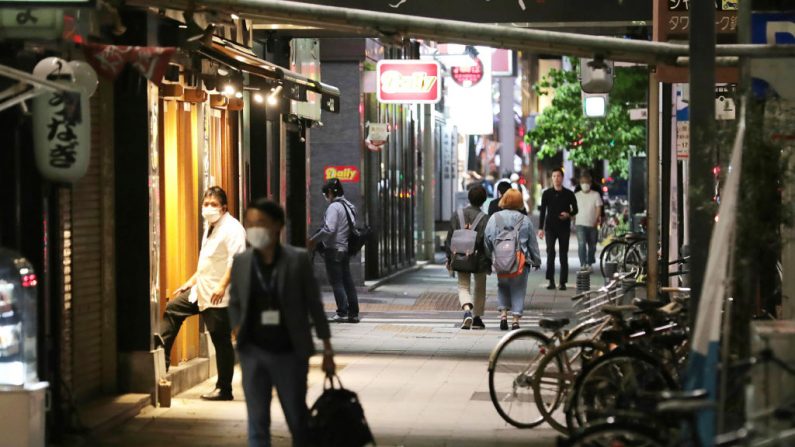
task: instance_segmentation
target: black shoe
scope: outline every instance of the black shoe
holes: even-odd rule
[[[476,330],[481,330],[485,329],[485,325],[482,320],[480,316],[475,316],[473,319],[472,326],[471,324],[471,329]]]
[[[511,330],[518,330],[520,327],[518,322],[513,322],[511,326]]]
[[[548,290],[554,290],[556,287],[554,281],[550,280],[547,287]]]
[[[331,317],[330,317],[328,321],[332,323],[340,323],[347,322],[348,320],[348,316],[342,316],[338,314],[335,314]]]
[[[500,322],[500,330],[505,331],[509,330],[508,329],[508,326],[507,319],[501,319]]]
[[[360,318],[357,316],[349,316],[347,320],[348,323],[358,323],[360,322]]]
[[[559,287],[559,290],[563,291],[567,290],[566,284],[565,283],[561,283]]]
[[[229,401],[233,400],[233,396],[230,390],[226,392],[216,388],[211,392],[200,396],[202,400],[215,401]]]

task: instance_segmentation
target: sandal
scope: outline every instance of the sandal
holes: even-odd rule
[[[519,323],[517,322],[513,322],[511,326],[511,330],[516,330],[520,328]]]

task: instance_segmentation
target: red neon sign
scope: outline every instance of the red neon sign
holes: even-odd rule
[[[404,60],[382,60],[377,63],[377,89],[378,101],[382,103],[398,103],[431,104],[439,102],[441,98],[440,65],[434,61]]]

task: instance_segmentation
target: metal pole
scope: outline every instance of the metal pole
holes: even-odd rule
[[[659,230],[659,207],[660,203],[659,184],[659,85],[655,72],[650,72],[649,78],[648,125],[647,176],[648,204],[647,217],[648,221],[647,228],[647,262],[648,266],[647,291],[647,297],[651,300],[657,300],[659,262],[657,260],[657,249]]]
[[[484,24],[371,11],[353,8],[346,8],[283,0],[126,0],[126,6],[159,7],[171,9],[223,12],[232,13],[249,18],[261,17],[272,23],[278,22],[353,32],[393,40],[397,37],[410,37],[441,41],[452,41],[463,44],[488,45],[492,47],[534,51],[538,53],[588,57],[599,54],[613,60],[654,64],[660,62],[675,64],[677,56],[688,56],[687,45],[521,28],[495,24]],[[795,53],[795,45],[719,45],[718,52],[719,56],[792,57]],[[694,26],[691,18],[690,30],[700,30]],[[709,29],[715,29],[713,21]],[[716,56],[713,50],[711,60]],[[696,5],[702,2],[691,2]],[[706,23],[698,26],[706,27]]]
[[[423,158],[423,243],[425,259],[433,263],[435,253],[434,244],[435,217],[434,208],[434,187],[435,167],[434,132],[435,128],[434,117],[434,105],[428,105],[422,106],[423,110],[423,138],[422,142]]]
[[[690,31],[689,40],[691,57],[690,74],[690,150],[688,174],[689,178],[689,210],[688,208],[690,251],[689,273],[692,301],[689,308],[697,310],[704,276],[714,218],[711,208],[713,181],[711,170],[716,136],[714,91],[715,85],[715,12],[714,3],[710,1],[690,2]],[[691,312],[691,325],[694,326],[697,312]]]
[[[670,228],[671,216],[671,161],[672,155],[671,151],[672,111],[672,85],[665,82],[662,86],[661,140],[661,188],[660,192],[661,202],[660,228],[661,252],[661,267],[659,283],[663,286],[667,286],[669,279]]]

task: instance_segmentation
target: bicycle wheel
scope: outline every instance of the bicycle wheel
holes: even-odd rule
[[[645,271],[646,269],[647,256],[648,256],[647,250],[648,244],[646,240],[638,240],[629,245],[625,254],[623,262],[623,271]]]
[[[666,438],[665,434],[656,431],[644,425],[630,423],[621,422],[617,423],[607,423],[590,426],[564,443],[565,447],[662,447],[666,445],[662,443],[662,439]]]
[[[609,262],[615,263],[618,268],[623,268],[624,264],[624,258],[629,244],[624,241],[619,240],[609,243],[602,251],[600,257],[600,269],[602,276],[606,278],[608,276],[604,265]]]
[[[589,340],[571,340],[563,343],[551,350],[540,362],[533,378],[532,382],[536,404],[539,412],[547,423],[555,429],[564,434],[569,433],[565,424],[565,415],[562,409],[575,378],[580,372],[584,366],[606,352],[607,347],[600,342]]]
[[[509,334],[505,342],[498,345],[497,351],[492,357],[489,368],[489,388],[491,400],[500,416],[508,423],[519,428],[531,428],[541,424],[544,420],[537,410],[531,385],[532,377],[540,361],[553,343],[551,339],[540,332],[524,329]]]
[[[617,420],[624,419],[636,420],[654,408],[644,407],[655,403],[643,398],[642,395],[677,388],[676,382],[657,359],[637,349],[629,347],[611,352],[592,363],[576,378],[566,412],[566,424],[572,432],[595,421],[611,417]]]

